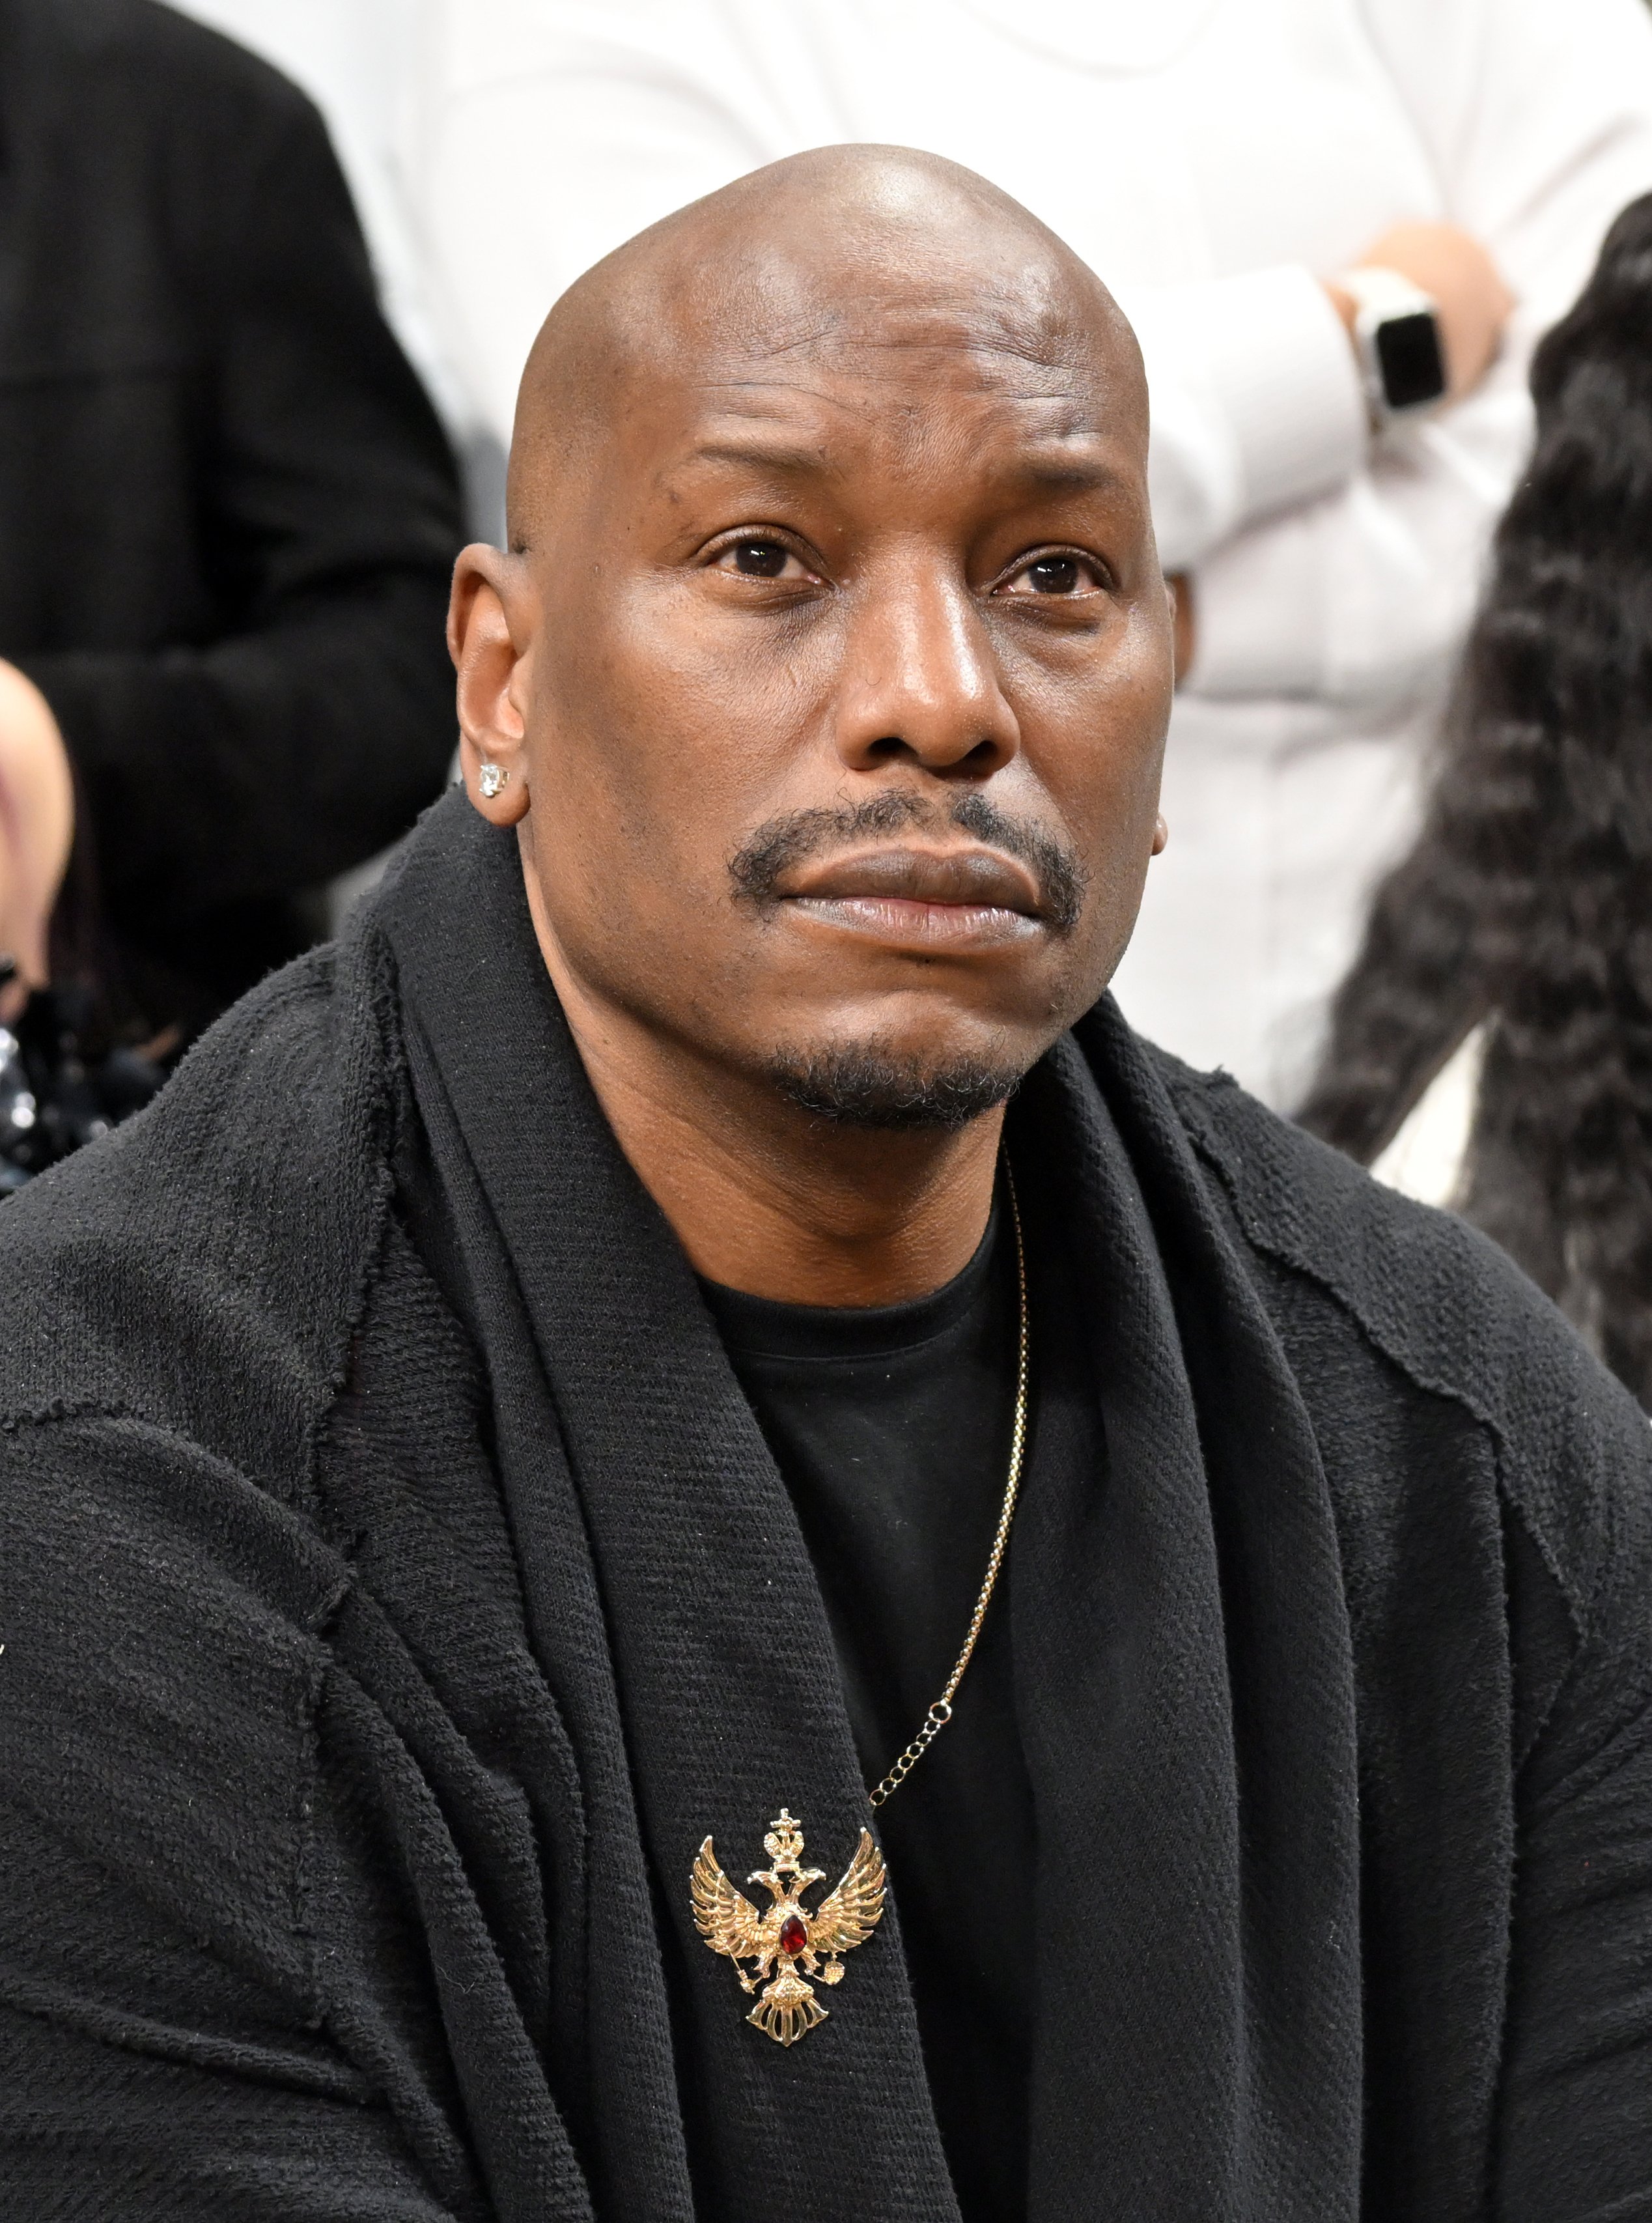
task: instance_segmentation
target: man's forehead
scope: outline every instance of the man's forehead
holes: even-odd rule
[[[892,272],[881,241],[857,252],[802,257],[791,251],[732,269],[706,268],[688,283],[662,286],[627,318],[620,348],[654,372],[712,385],[791,384],[819,369],[866,381],[927,379],[953,365],[966,382],[1020,394],[1110,383],[1134,356],[1128,332],[1101,288],[1075,284],[1071,271],[1037,257],[1005,269],[999,260],[936,251],[923,267]]]
[[[789,301],[766,321],[749,299],[739,312],[706,313],[703,298],[684,313],[656,317],[618,387],[644,389],[673,419],[706,424],[710,438],[742,425],[830,437],[872,419],[913,424],[958,415],[1015,421],[1024,436],[1066,439],[1104,436],[1136,414],[1134,385],[1113,331],[1035,299],[1024,305],[996,299],[875,297],[861,294],[804,318]]]
[[[664,407],[654,419],[656,466],[663,478],[708,469],[792,478],[831,474],[868,450],[889,457],[965,442],[981,459],[1049,488],[1076,490],[1116,476],[1128,453],[1127,429],[1095,394],[1057,387],[1049,389],[956,387],[917,381],[903,406],[892,407],[845,383],[837,388],[801,381],[755,386],[732,392],[725,385],[684,386],[678,407]]]
[[[651,473],[669,471],[700,450],[712,462],[767,443],[776,470],[839,450],[989,438],[996,447],[1107,445],[1137,469],[1146,459],[1146,396],[1134,337],[1099,281],[1052,236],[979,179],[903,151],[844,149],[776,166],[644,235],[575,287],[548,324],[524,382],[518,463],[550,451],[569,458],[572,427],[589,468],[595,450]]]
[[[940,448],[1040,490],[1076,492],[1115,481],[1139,460],[1138,412],[1102,368],[1076,356],[1053,362],[1001,348],[966,346],[920,334],[907,346],[883,345],[871,354],[835,345],[676,366],[675,375],[652,384],[650,406],[624,418],[656,476],[666,484],[712,472],[792,480],[836,475],[870,457],[893,465]]]

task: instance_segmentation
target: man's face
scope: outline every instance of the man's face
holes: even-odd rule
[[[1086,346],[1033,361],[948,310],[887,302],[818,342],[758,353],[709,339],[691,365],[631,377],[589,457],[534,534],[528,561],[537,614],[524,699],[530,873],[562,964],[587,998],[718,1066],[768,1078],[812,1109],[877,1124],[965,1118],[997,1099],[1104,987],[1129,937],[1152,847],[1171,677],[1170,624],[1146,509],[1144,429],[1128,368]]]

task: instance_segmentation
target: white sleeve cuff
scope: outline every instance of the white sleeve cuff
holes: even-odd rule
[[[1288,266],[1145,291],[1124,300],[1142,344],[1153,410],[1155,433],[1150,472],[1161,556],[1168,569],[1184,569],[1246,525],[1339,486],[1364,462],[1369,438],[1366,407],[1353,348],[1324,288],[1305,267]]]

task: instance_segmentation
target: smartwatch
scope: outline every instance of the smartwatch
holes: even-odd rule
[[[1425,409],[1445,397],[1448,383],[1439,318],[1433,298],[1399,272],[1376,266],[1359,266],[1339,274],[1335,283],[1352,297],[1356,305],[1354,336],[1373,424],[1378,429],[1391,419]]]

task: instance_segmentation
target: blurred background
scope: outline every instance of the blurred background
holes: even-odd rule
[[[799,148],[854,139],[925,146],[985,172],[1065,236],[1120,296],[1141,338],[1154,408],[1152,488],[1162,558],[1178,590],[1180,678],[1164,790],[1171,834],[1115,991],[1138,1027],[1197,1065],[1215,1065],[1416,1195],[1463,1212],[1509,1246],[1646,1401],[1652,1376],[1652,18],[1629,0],[1075,0],[1048,20],[1016,0],[0,0],[0,1186],[16,1185],[141,1104],[225,1002],[329,929],[449,774],[455,731],[442,628],[448,571],[462,538],[502,535],[504,466],[520,363],[550,302],[589,263],[670,208]]]

